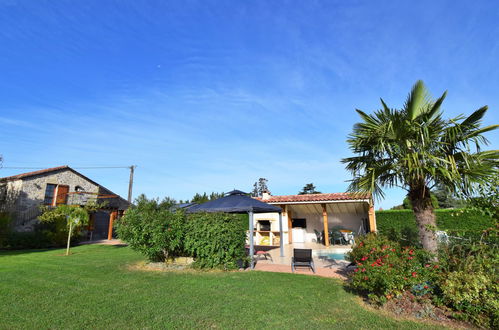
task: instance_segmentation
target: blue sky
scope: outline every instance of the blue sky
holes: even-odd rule
[[[294,194],[311,181],[323,192],[345,192],[349,177],[339,159],[350,155],[345,140],[357,118],[355,107],[370,112],[378,108],[380,96],[392,107],[401,107],[414,81],[422,78],[436,97],[447,89],[449,93],[443,108],[448,117],[470,112],[483,105],[490,105],[484,124],[497,124],[499,119],[499,4],[495,1],[219,1],[28,1],[0,0],[0,153],[4,158],[4,167],[50,167],[66,164],[76,167],[137,165],[134,194],[187,199],[197,192],[226,191],[236,188],[249,191],[259,177],[267,177],[272,194]],[[128,173],[126,169],[81,169],[83,173],[123,196],[127,195]],[[393,188],[377,206],[388,208],[401,202],[404,193]],[[494,149],[499,147],[499,134],[493,131],[488,136]],[[15,174],[25,170],[2,168],[0,176]]]

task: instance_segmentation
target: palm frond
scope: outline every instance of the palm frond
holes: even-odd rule
[[[418,80],[413,87],[407,99],[404,107],[407,112],[408,118],[409,120],[413,120],[420,115],[423,111],[425,104],[427,104],[430,97],[428,92],[422,80]]]
[[[488,109],[488,106],[484,106],[475,111],[460,124],[464,127],[474,126],[480,124],[480,122]]]
[[[438,99],[437,100],[430,109],[427,115],[428,115],[428,120],[432,120],[433,117],[440,111],[440,107],[446,97],[447,93],[447,91],[445,91],[442,96]]]

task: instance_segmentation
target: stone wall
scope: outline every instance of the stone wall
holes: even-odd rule
[[[69,186],[69,192],[75,192],[75,188],[79,186],[86,192],[99,193],[99,186],[91,182],[79,175],[68,169],[64,169],[56,172],[47,173],[25,178],[17,181],[22,181],[19,193],[13,208],[15,221],[14,226],[15,230],[22,231],[32,230],[33,225],[37,223],[36,219],[39,214],[39,206],[43,204],[46,190],[48,184],[65,185]],[[70,199],[69,203],[79,204],[83,201],[76,201],[71,199],[83,198],[79,195],[75,196],[70,194]]]

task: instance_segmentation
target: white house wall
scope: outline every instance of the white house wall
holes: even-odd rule
[[[331,203],[326,206],[328,217],[328,226],[330,230],[339,227],[351,230],[356,233],[358,232],[363,219],[368,217],[368,204],[359,202],[357,203]],[[314,230],[321,232],[324,230],[323,222],[322,207],[320,204],[292,204],[286,206],[291,212],[292,218],[305,218],[307,227],[305,237],[305,242],[316,242],[316,237]],[[254,219],[255,229],[257,229],[258,220],[269,220],[271,223],[271,231],[279,231],[278,213],[261,213],[254,215]],[[283,213],[282,221],[284,236],[284,242],[288,244],[288,218],[286,213]]]

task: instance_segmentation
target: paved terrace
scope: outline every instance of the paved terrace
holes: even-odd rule
[[[263,271],[291,273],[291,260],[294,248],[305,248],[313,250],[313,257],[316,270],[315,274],[309,269],[299,267],[294,273],[346,279],[348,261],[333,259],[322,255],[326,253],[330,253],[339,254],[348,252],[352,247],[348,245],[333,245],[327,248],[324,245],[316,243],[294,243],[284,245],[284,257],[280,257],[280,251],[279,247],[268,251],[267,260],[264,255],[256,255],[255,258],[256,261],[255,270]],[[254,251],[259,251],[257,246]]]

